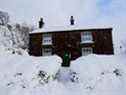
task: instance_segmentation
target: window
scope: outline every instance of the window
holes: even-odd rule
[[[42,51],[42,55],[44,56],[48,56],[52,55],[52,48],[43,48]]]
[[[93,49],[90,47],[83,47],[82,50],[82,56],[87,56],[85,55],[92,54],[93,53]]]
[[[81,32],[81,43],[92,43],[93,42],[92,33],[93,32]]]
[[[43,37],[42,41],[43,45],[52,45],[52,35],[50,34],[43,34],[42,39]]]

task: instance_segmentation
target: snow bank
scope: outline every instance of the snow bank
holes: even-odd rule
[[[56,55],[48,57],[38,57],[28,56],[24,56],[13,54],[3,54],[5,55],[0,55],[0,82],[1,80],[0,87],[0,91],[1,95],[28,95],[29,90],[40,85],[41,86],[46,82],[48,82],[52,80],[59,68],[62,60],[57,56]],[[40,77],[39,74],[40,71],[42,71],[44,75],[44,77]]]
[[[81,84],[80,87],[84,88],[85,92],[90,91],[88,92],[92,95],[125,95],[126,91],[125,92],[126,88],[126,61],[124,57],[125,56],[110,56],[106,55],[102,56],[94,55],[90,55],[85,57],[80,57],[80,58],[72,62],[71,69],[76,72],[77,72],[79,77],[80,83]]]
[[[0,55],[0,82],[1,80],[0,87],[0,91],[1,95],[125,95],[126,91],[125,92],[126,86],[126,61],[125,56],[122,55],[118,56],[113,55],[109,56],[105,55],[101,56],[102,55],[91,55],[83,57],[81,57],[76,60],[71,62],[71,67],[69,68],[65,68],[60,67],[61,62],[61,58],[55,55],[54,56],[46,57],[35,57],[26,55],[8,54],[3,54],[5,55]],[[57,76],[60,78],[56,78],[55,75],[60,71],[61,76]],[[78,78],[78,81],[71,80],[71,79],[75,79],[73,78]],[[43,73],[39,74],[41,70]],[[70,78],[71,81],[69,81]]]

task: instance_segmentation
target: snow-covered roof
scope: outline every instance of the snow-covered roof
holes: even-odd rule
[[[41,33],[54,32],[68,31],[77,30],[82,30],[95,29],[107,29],[112,27],[102,26],[94,26],[96,27],[92,26],[85,26],[87,27],[83,26],[79,26],[75,25],[74,26],[68,25],[70,26],[51,26],[40,28],[42,29],[39,28],[29,33],[32,34],[37,33]]]

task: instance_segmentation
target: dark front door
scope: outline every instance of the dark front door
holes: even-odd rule
[[[69,32],[71,33],[67,33],[67,37],[66,44],[67,42],[66,47],[69,52],[70,52],[71,56],[71,60],[75,60],[77,58],[81,55],[80,50],[80,34],[79,36],[78,32]]]
[[[55,49],[54,53],[55,53],[62,57],[63,58],[64,57],[64,53],[67,52],[69,53],[70,59],[71,60],[73,60],[77,58],[81,55],[80,52],[80,40],[78,35],[70,32],[59,32],[61,33],[56,33],[54,39],[55,37],[54,42],[54,47]]]

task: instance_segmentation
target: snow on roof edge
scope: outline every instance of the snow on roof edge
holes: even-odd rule
[[[66,27],[62,26],[49,26],[51,27],[46,27],[39,29],[33,30],[35,31],[30,32],[30,34],[38,33],[42,33],[55,32],[68,31],[78,30],[82,30],[95,29],[112,29],[112,27],[104,26],[94,26],[96,27],[92,26],[85,26],[87,27],[81,26],[64,26]]]

